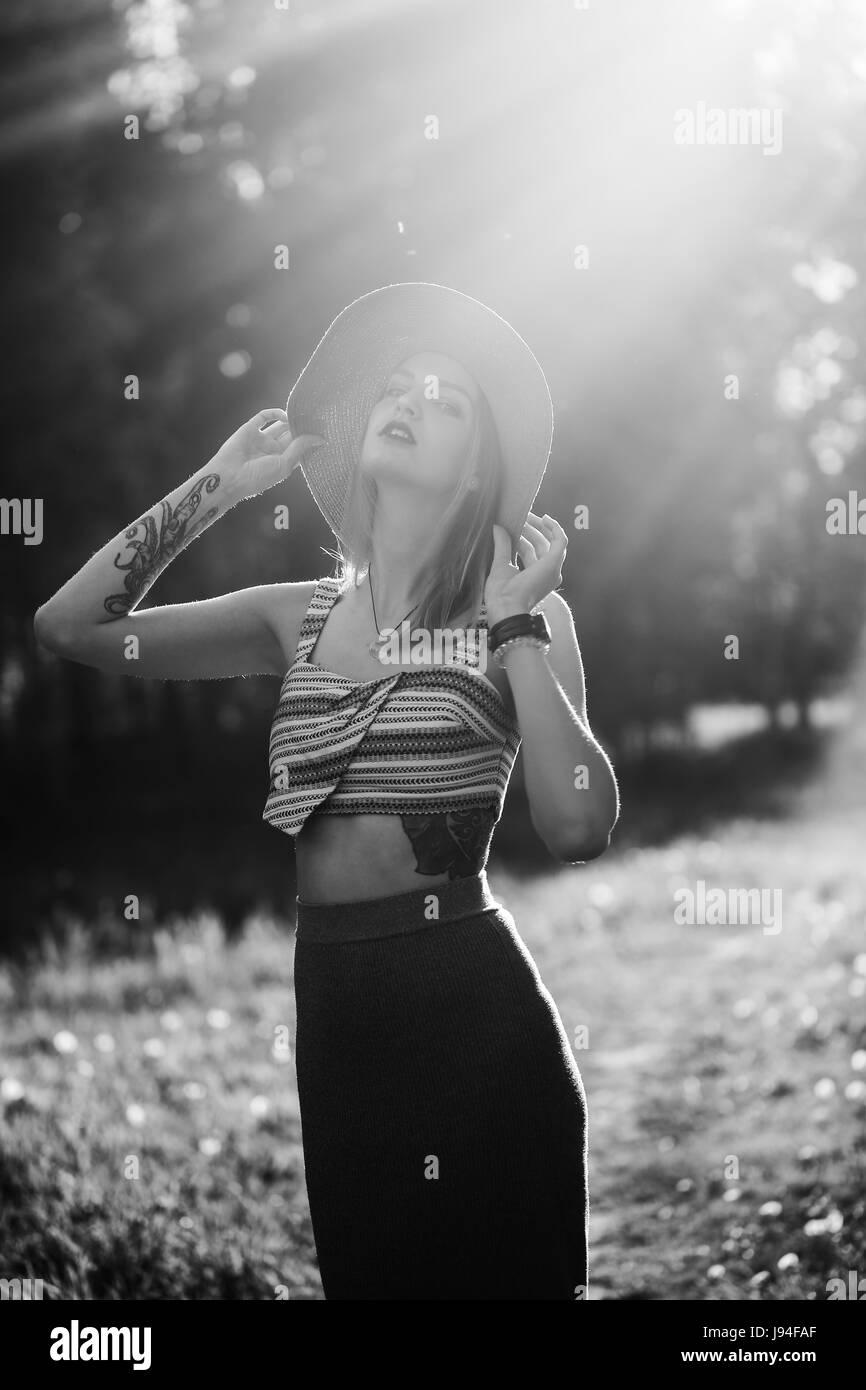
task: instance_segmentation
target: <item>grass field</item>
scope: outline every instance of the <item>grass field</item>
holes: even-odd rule
[[[829,1278],[866,1277],[866,940],[866,816],[853,797],[847,808],[806,803],[789,821],[740,820],[657,849],[634,849],[526,882],[490,870],[493,889],[511,911],[558,1005],[569,1037],[586,1027],[589,1045],[576,1051],[590,1108],[592,1299],[824,1299]],[[143,933],[136,948],[110,958],[94,953],[92,924],[73,929],[65,946],[45,945],[28,969],[8,965],[0,976],[3,1034],[0,1151],[0,1277],[42,1278],[46,1297],[61,1299],[321,1299],[306,1200],[292,1057],[280,1040],[292,1033],[292,936],[288,925],[254,918],[231,943],[216,918],[201,917]],[[782,930],[770,935],[758,925],[676,925],[673,893],[699,879],[712,886],[782,889]]]

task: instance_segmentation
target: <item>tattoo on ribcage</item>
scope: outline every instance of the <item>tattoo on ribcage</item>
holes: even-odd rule
[[[495,808],[470,807],[459,811],[419,815],[401,815],[401,823],[412,844],[416,859],[416,871],[422,874],[438,874],[447,871],[451,879],[478,873],[483,867],[496,819]]]
[[[128,612],[175,554],[217,516],[218,508],[214,507],[195,520],[204,492],[211,493],[219,486],[220,477],[214,473],[199,479],[173,510],[165,500],[161,501],[159,522],[150,514],[139,519],[125,533],[132,554],[128,560],[123,560],[121,551],[114,560],[115,567],[126,572],[123,593],[111,595],[105,601],[105,609],[114,616],[122,616]]]

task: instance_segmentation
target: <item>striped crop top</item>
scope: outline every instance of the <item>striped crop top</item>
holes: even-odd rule
[[[474,807],[494,808],[499,820],[509,779],[521,740],[518,727],[492,683],[480,670],[471,643],[465,645],[466,660],[401,669],[383,678],[358,681],[316,665],[310,658],[328,615],[341,593],[340,581],[334,577],[320,578],[300,630],[296,658],[284,677],[271,728],[269,751],[270,788],[262,818],[278,830],[296,836],[312,813],[332,815],[436,813]],[[476,627],[487,627],[483,611]]]

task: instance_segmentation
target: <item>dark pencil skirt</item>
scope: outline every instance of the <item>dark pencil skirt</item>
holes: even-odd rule
[[[584,1087],[561,1019],[509,912],[495,901],[484,872],[443,885],[350,904],[314,905],[298,900],[294,972],[297,1011],[296,1060],[306,1181],[325,1299],[405,1300],[580,1299],[587,1297],[587,1122]]]

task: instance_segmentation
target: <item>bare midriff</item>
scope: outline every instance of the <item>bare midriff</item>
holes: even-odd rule
[[[399,815],[314,815],[301,830],[296,840],[297,893],[307,903],[340,903],[387,896],[450,882],[449,871],[435,874],[419,872],[412,844],[404,829]]]

